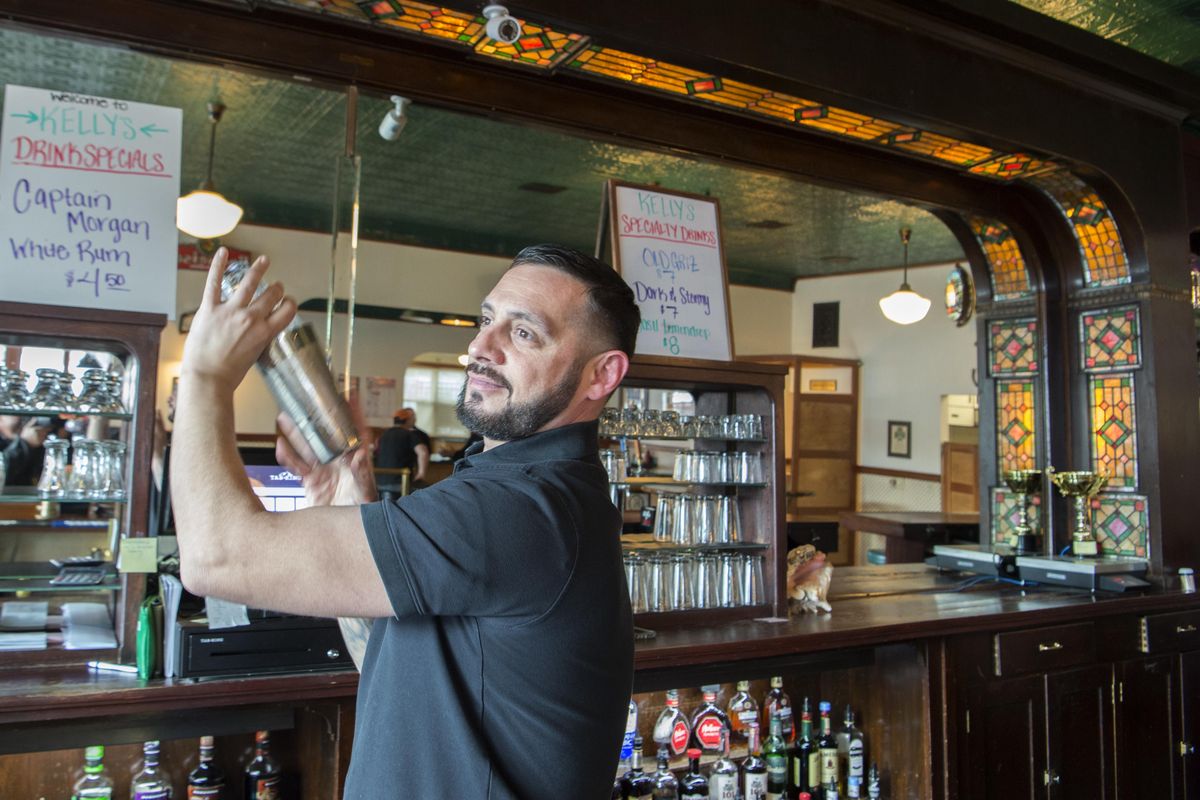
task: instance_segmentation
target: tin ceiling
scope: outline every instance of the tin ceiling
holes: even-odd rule
[[[898,228],[914,228],[909,257],[914,264],[961,259],[961,247],[941,222],[925,211],[889,200],[840,191],[673,154],[641,150],[422,105],[409,107],[410,121],[398,141],[386,142],[375,131],[390,105],[386,97],[360,97],[356,144],[363,164],[362,233],[366,238],[508,256],[527,244],[551,240],[589,251],[594,245],[603,183],[608,177],[711,196],[720,199],[730,277],[734,283],[786,289],[800,276],[896,267],[902,259]],[[0,69],[7,82],[179,107],[184,111],[182,191],[193,189],[205,176],[208,134],[205,102],[218,96],[228,108],[218,128],[214,182],[220,191],[246,209],[245,222],[320,231],[329,230],[336,163],[345,146],[345,95],[299,83],[142,54],[126,50],[0,28]]]

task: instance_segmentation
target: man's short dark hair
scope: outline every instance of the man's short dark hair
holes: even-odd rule
[[[590,311],[600,330],[607,334],[608,344],[632,357],[635,348],[641,317],[631,288],[612,267],[597,259],[570,248],[552,244],[540,244],[524,248],[515,257],[509,268],[521,265],[548,266],[564,272],[583,283],[587,288]]]

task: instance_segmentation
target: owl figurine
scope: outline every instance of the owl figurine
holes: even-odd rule
[[[826,600],[834,566],[826,562],[826,554],[817,550],[812,544],[798,546],[789,552],[787,558],[787,579],[788,595],[790,602],[803,613],[831,613],[832,607]]]

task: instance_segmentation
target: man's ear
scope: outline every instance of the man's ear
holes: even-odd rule
[[[600,354],[593,359],[590,378],[585,395],[587,399],[605,401],[617,387],[623,379],[629,367],[629,357],[621,350],[611,350]]]

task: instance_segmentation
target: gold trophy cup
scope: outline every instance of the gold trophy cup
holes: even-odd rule
[[[1025,470],[1007,470],[1002,474],[1007,486],[1016,496],[1018,507],[1018,519],[1014,534],[1014,549],[1017,554],[1036,553],[1039,549],[1037,536],[1029,523],[1029,496],[1041,492],[1043,475],[1042,470],[1029,469]]]
[[[1072,554],[1078,557],[1096,557],[1098,553],[1098,545],[1093,535],[1089,513],[1090,501],[1108,482],[1110,475],[1106,472],[1078,471],[1054,472],[1052,479],[1063,496],[1073,499],[1075,507],[1075,521],[1072,533]]]

